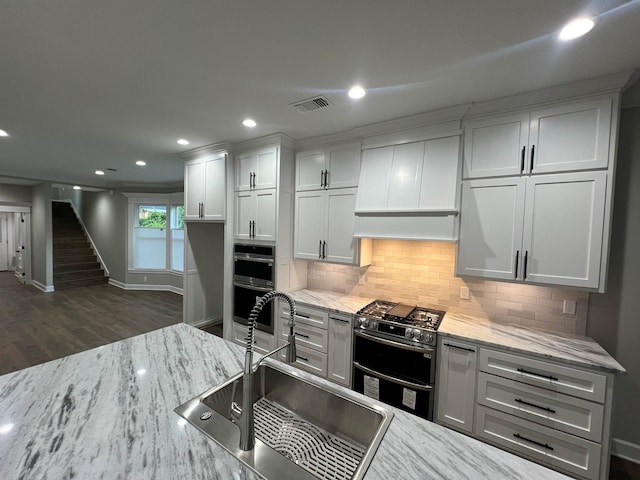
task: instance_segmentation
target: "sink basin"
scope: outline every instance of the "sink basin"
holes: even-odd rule
[[[362,479],[393,417],[393,413],[381,403],[349,391],[344,391],[321,382],[316,378],[286,364],[266,359],[254,375],[255,448],[250,451],[239,450],[240,431],[231,419],[230,411],[232,402],[242,405],[242,373],[176,408],[176,412],[251,468],[270,480],[295,479]]]

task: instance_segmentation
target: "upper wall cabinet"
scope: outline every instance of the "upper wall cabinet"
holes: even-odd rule
[[[184,218],[188,221],[225,221],[226,191],[225,187],[226,181],[225,170],[226,154],[210,154],[185,162],[185,213]]]
[[[590,100],[561,104],[513,114],[484,117],[465,121],[464,126],[465,143],[464,150],[463,178],[473,178],[545,173],[607,168],[609,158],[613,96],[607,96]]]
[[[260,149],[241,153],[236,158],[236,191],[245,191],[276,188],[277,179],[278,151],[276,147],[267,147]]]
[[[331,146],[323,149],[301,151],[296,154],[296,191],[302,191],[357,187],[360,170],[361,148],[360,143]]]
[[[459,135],[437,139],[370,149],[364,152],[356,209],[357,213],[388,212],[404,212],[438,210],[455,210],[455,202],[459,152]]]

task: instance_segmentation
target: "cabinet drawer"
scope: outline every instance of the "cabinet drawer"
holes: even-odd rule
[[[298,323],[294,326],[294,330],[296,337],[296,346],[303,346],[326,353],[327,353],[328,343],[328,330],[324,330],[320,328],[304,324]],[[281,317],[280,319],[281,325],[281,340],[287,341],[289,330],[289,320]]]
[[[478,403],[537,423],[601,443],[604,409],[602,405],[544,389],[496,376],[480,372],[478,378]]]
[[[273,345],[273,336],[257,330],[254,330],[254,351],[263,355],[270,352],[275,348]],[[246,346],[246,339],[248,332],[248,327],[234,322],[233,333],[233,342],[244,347]]]
[[[326,378],[327,370],[327,354],[319,352],[304,346],[296,344],[296,352],[297,358],[294,366],[324,378]],[[280,352],[278,357],[281,361],[285,361],[286,355],[286,348]],[[280,340],[279,345],[280,346],[286,345],[286,341]]]
[[[306,324],[324,329],[328,329],[328,312],[300,305],[296,305],[296,316],[295,321],[296,325],[301,324]],[[280,308],[279,316],[286,318],[288,321],[290,314],[289,307],[287,302],[279,302]]]
[[[516,380],[528,384],[601,403],[604,402],[606,386],[606,376],[595,373],[562,366],[547,362],[481,348],[479,365],[481,371]]]
[[[593,442],[561,432],[500,412],[478,405],[476,411],[475,434],[479,437],[491,443],[571,474],[595,480],[599,475],[601,452],[601,446]],[[526,473],[522,471],[522,478],[526,478]]]

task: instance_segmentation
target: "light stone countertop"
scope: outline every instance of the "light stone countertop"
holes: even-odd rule
[[[0,377],[0,478],[9,480],[78,479],[192,480],[197,479],[253,480],[262,478],[192,426],[183,422],[173,409],[177,406],[225,380],[242,369],[243,348],[184,324],[179,324],[9,374]],[[394,409],[395,416],[365,477],[369,480],[489,479],[493,480],[529,478],[540,480],[560,480],[568,477],[435,424]]]
[[[448,312],[438,330],[438,335],[476,342],[486,345],[553,360],[572,365],[620,374],[627,372],[607,351],[594,340],[589,337],[539,330],[494,322],[486,319]],[[332,311],[353,314],[375,299],[341,294],[330,292],[304,289],[289,293],[296,302]]]

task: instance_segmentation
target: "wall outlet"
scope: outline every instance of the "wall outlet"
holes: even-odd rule
[[[469,300],[470,298],[470,292],[468,287],[464,286],[462,286],[460,290],[460,298],[462,299]]]
[[[143,281],[146,282],[147,280],[147,276],[143,276]]]
[[[569,300],[565,299],[564,301],[563,299],[563,314],[575,315],[576,313],[576,301],[574,300]]]
[[[365,276],[364,274],[360,274],[359,277],[358,282],[360,285],[364,285],[365,283]]]

